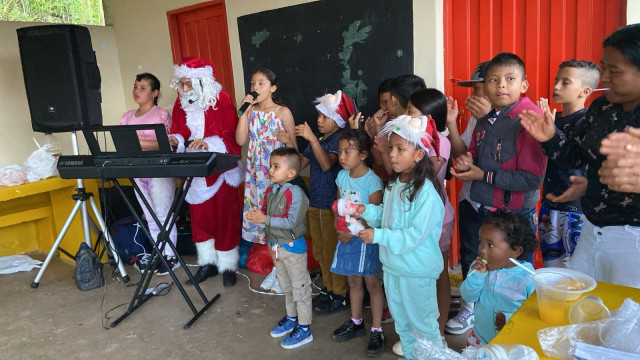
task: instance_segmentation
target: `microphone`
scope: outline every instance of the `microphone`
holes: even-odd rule
[[[247,109],[251,104],[248,102],[244,102],[241,106],[238,111],[238,115],[241,116]],[[249,95],[251,95],[254,100],[258,97],[258,93],[256,91],[252,91]]]
[[[189,104],[193,104],[195,101],[191,99],[189,99],[188,102]]]

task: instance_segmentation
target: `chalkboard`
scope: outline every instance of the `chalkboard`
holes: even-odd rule
[[[377,89],[380,83],[387,78],[413,73],[413,17],[412,0],[324,0],[247,15],[237,18],[243,64],[245,91],[250,92],[250,76],[252,71],[258,68],[272,69],[278,77],[280,97],[293,113],[296,124],[307,122],[315,131],[317,114],[313,100],[323,95],[341,90],[354,99],[365,116],[371,115],[379,109]]]

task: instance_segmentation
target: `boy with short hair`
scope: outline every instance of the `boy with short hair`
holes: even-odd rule
[[[528,221],[532,229],[536,231],[537,216],[535,207],[539,199],[539,188],[542,183],[546,167],[547,158],[542,151],[541,144],[525,131],[520,124],[519,114],[524,110],[532,110],[542,115],[542,111],[529,98],[522,96],[529,87],[526,79],[524,62],[517,55],[510,53],[500,53],[491,60],[487,67],[484,85],[484,93],[493,107],[490,112],[478,120],[468,152],[456,158],[456,171],[451,174],[462,181],[472,181],[471,190],[471,199],[481,204],[479,211],[481,222],[487,212],[500,208],[523,215]],[[532,259],[532,254],[526,254],[527,258]]]
[[[547,166],[543,187],[543,194],[539,217],[539,236],[544,266],[564,267],[564,260],[572,254],[581,231],[583,223],[580,218],[582,214],[582,209],[580,203],[580,196],[586,189],[586,168],[575,169],[571,170],[563,168],[551,158]],[[550,111],[547,99],[541,99],[539,104],[548,119],[555,119],[556,128],[568,137],[572,129],[583,121],[586,111],[585,102],[599,82],[600,73],[597,65],[593,62],[573,59],[561,63],[556,75],[552,94],[554,103],[562,105],[562,112],[556,114],[554,110]]]
[[[311,281],[307,268],[306,242],[303,236],[307,228],[306,215],[309,205],[309,200],[299,186],[288,183],[296,177],[300,169],[300,156],[294,148],[284,147],[275,150],[271,153],[269,175],[272,185],[266,189],[266,195],[262,210],[255,209],[245,213],[247,221],[265,225],[265,233],[272,248],[272,256],[276,269],[276,275],[281,289],[285,294],[286,314],[270,332],[271,336],[276,338],[288,335],[281,342],[281,346],[286,349],[291,349],[299,347],[312,341],[313,337],[309,328],[312,319],[311,296]]]

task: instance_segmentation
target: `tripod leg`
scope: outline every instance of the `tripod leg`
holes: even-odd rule
[[[97,220],[103,232],[106,242],[109,246],[109,250],[110,250],[114,259],[123,278],[123,282],[127,283],[130,279],[124,267],[124,265],[117,252],[111,238],[105,223],[101,216],[101,215],[93,197],[90,197],[89,199],[92,209]]]
[[[37,275],[34,281],[31,285],[31,288],[37,288],[42,277],[53,256],[58,248],[60,243],[64,237],[70,225],[83,202],[82,200],[77,200],[75,205],[68,217],[63,227],[55,241],[49,253]]]
[[[89,228],[89,219],[86,202],[85,200],[81,205],[81,216],[82,220],[85,243],[90,247],[92,246],[91,238]]]

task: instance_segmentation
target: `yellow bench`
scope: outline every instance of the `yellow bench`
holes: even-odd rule
[[[53,177],[31,183],[9,187],[0,187],[0,256],[13,255],[35,250],[49,252],[53,244],[74,206],[76,201],[71,198],[77,186],[76,180]],[[61,243],[60,247],[74,255],[84,237],[80,210],[70,226]],[[91,179],[83,181],[86,191],[93,193],[97,205],[99,206],[97,187],[97,181]],[[88,214],[93,217],[90,204],[87,202]],[[63,254],[63,259],[72,260]],[[96,239],[92,231],[92,240]]]

